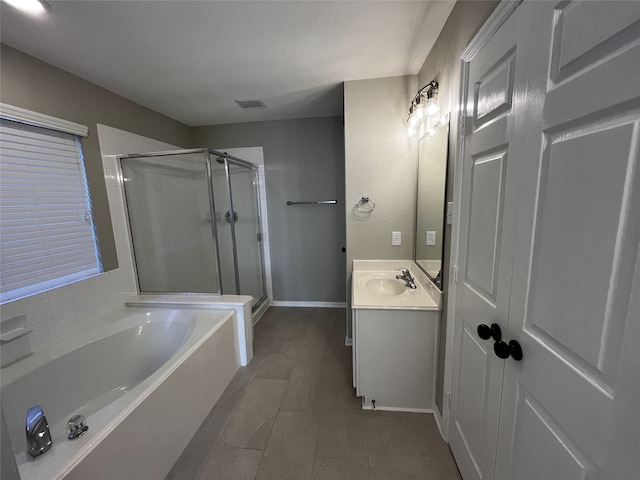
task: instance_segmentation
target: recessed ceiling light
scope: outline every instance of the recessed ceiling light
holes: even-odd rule
[[[33,14],[39,14],[51,11],[51,6],[44,0],[4,0],[4,1],[17,9]]]

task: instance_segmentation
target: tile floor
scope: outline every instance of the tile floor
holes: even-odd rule
[[[257,325],[254,334],[254,360],[246,367],[241,367],[165,480],[350,480],[417,479],[459,480],[460,476],[448,446],[442,439],[431,414],[362,411],[360,399],[355,396],[351,378],[351,349],[344,346],[345,309],[293,308],[271,307]]]

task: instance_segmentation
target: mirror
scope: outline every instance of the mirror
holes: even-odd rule
[[[442,265],[444,254],[444,243],[446,198],[445,194],[446,182],[449,131],[448,117],[446,121],[440,120],[432,135],[426,135],[421,138],[419,145],[419,159],[415,253],[415,261],[442,291]]]

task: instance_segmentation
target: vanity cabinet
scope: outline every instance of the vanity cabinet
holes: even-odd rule
[[[423,412],[432,412],[434,403],[434,389],[438,333],[440,318],[441,293],[430,279],[411,260],[353,260],[353,268],[351,305],[353,326],[353,384],[357,396],[363,397],[363,409],[372,409]],[[409,271],[414,288],[398,274],[403,270]]]
[[[436,342],[440,316],[440,311],[380,309],[353,309],[353,365],[354,385],[357,395],[363,397],[363,408],[368,409],[374,408],[384,410],[392,410],[422,412],[433,412],[435,386]]]

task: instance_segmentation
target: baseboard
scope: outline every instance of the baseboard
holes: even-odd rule
[[[378,411],[406,412],[407,413],[417,413],[432,414],[434,410],[430,409],[410,408],[389,407],[385,406],[377,406],[374,409],[370,404],[365,406],[363,401],[363,410]]]
[[[446,443],[448,443],[447,439],[445,437],[442,426],[442,418],[437,406],[434,406],[433,412],[433,416],[436,423],[439,431],[443,439]]]
[[[296,307],[319,308],[346,308],[347,306],[346,302],[318,302],[296,301],[274,301],[272,302],[272,306],[279,307]]]

